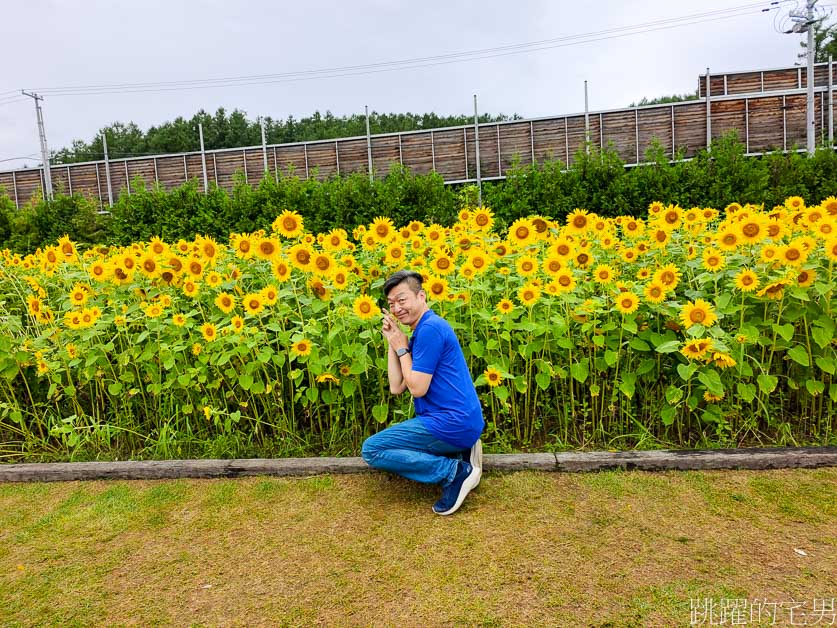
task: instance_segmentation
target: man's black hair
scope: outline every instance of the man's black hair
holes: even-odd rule
[[[384,295],[387,296],[393,288],[406,281],[411,290],[417,294],[422,288],[422,283],[423,279],[421,274],[415,271],[402,269],[396,272],[389,277],[384,284],[383,289]]]

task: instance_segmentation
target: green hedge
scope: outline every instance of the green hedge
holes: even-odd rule
[[[226,239],[231,232],[251,232],[268,226],[286,208],[302,214],[308,231],[317,232],[370,222],[377,216],[389,216],[399,225],[414,219],[449,224],[460,205],[476,200],[475,186],[447,186],[439,174],[413,175],[405,168],[395,165],[388,177],[370,182],[367,175],[359,173],[321,181],[293,176],[267,177],[253,187],[237,176],[232,194],[214,186],[204,195],[196,179],[168,192],[135,179],[130,196],[123,193],[109,214],[98,214],[93,203],[79,195],[57,195],[54,201],[34,201],[17,211],[9,197],[0,193],[0,247],[27,254],[67,233],[79,245],[95,243],[127,244],[159,236],[170,242],[203,234]],[[733,133],[715,142],[711,153],[701,152],[694,159],[672,161],[659,145],[649,149],[646,166],[627,168],[613,149],[578,153],[572,170],[557,160],[538,165],[512,167],[505,180],[483,184],[483,203],[492,208],[501,228],[519,217],[537,214],[559,219],[576,208],[586,208],[607,216],[622,214],[644,215],[650,202],[663,199],[683,206],[722,207],[731,199],[773,207],[789,196],[800,196],[813,204],[837,192],[837,152],[822,148],[813,155],[775,152],[761,157],[745,157],[745,148]]]

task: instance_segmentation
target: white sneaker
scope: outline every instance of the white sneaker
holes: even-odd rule
[[[478,469],[477,479],[474,488],[478,485],[481,478],[483,467],[483,457],[481,439],[478,439],[474,445],[471,448],[469,452],[469,463],[476,469]]]

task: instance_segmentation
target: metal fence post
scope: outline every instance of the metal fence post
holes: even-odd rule
[[[828,99],[829,107],[828,130],[828,141],[831,148],[834,144],[834,129],[833,125],[834,123],[833,112],[834,108],[833,97],[833,83],[832,60],[832,55],[829,55],[828,60]]]
[[[481,173],[479,141],[479,129],[477,103],[477,96],[475,93],[474,98],[474,121],[475,143],[476,176],[477,177],[478,193],[478,201],[480,206],[482,206]]]
[[[706,69],[706,140],[706,146],[707,152],[711,152],[711,96],[710,73],[709,66]]]
[[[198,127],[199,133],[200,147],[202,166],[203,179],[204,189],[205,194],[208,193],[208,181],[205,150],[203,133],[202,128],[202,123],[199,123]]]
[[[261,136],[263,156],[263,160],[264,168],[263,172],[269,172],[267,149],[266,142],[264,121],[263,117],[260,117]]]
[[[585,150],[588,155],[590,151],[590,138],[589,115],[588,90],[588,83],[586,79],[584,82],[584,92],[585,112],[584,116],[585,124]]]
[[[373,182],[374,178],[371,140],[370,123],[368,109],[368,105],[365,105],[365,112],[366,132],[367,146],[368,171],[370,182]],[[434,169],[435,167],[435,160],[434,162]]]
[[[106,132],[103,131],[102,135],[104,159],[104,163],[106,171],[106,177],[109,207],[113,207],[113,197],[112,186],[109,162],[109,158],[106,135]],[[69,168],[68,170],[68,182],[69,180]]]

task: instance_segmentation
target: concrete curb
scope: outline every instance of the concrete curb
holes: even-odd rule
[[[664,450],[617,452],[580,452],[485,455],[484,464],[485,471],[507,471],[530,470],[570,472],[586,472],[618,469],[655,471],[664,470],[690,470],[812,468],[837,466],[837,447],[813,447],[809,448],[757,448],[702,450]],[[0,464],[0,482],[34,482],[119,479],[229,478],[261,475],[284,476],[305,476],[323,474],[369,473],[370,469],[360,457],[313,457],[309,458],[145,461]]]

